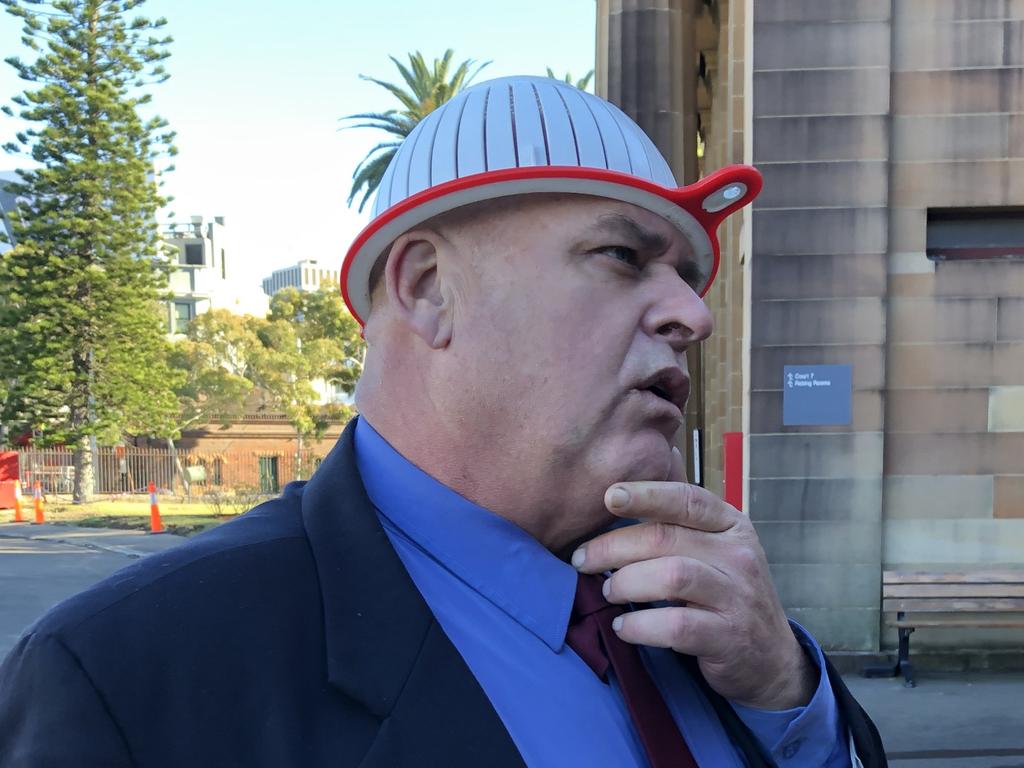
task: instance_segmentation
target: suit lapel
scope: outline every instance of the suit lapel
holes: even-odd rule
[[[354,419],[303,491],[302,517],[320,581],[329,682],[383,721],[375,743],[364,760],[364,765],[464,765],[523,766],[520,756],[489,700],[447,636],[443,633],[391,545],[366,494],[354,460]]]
[[[360,768],[393,768],[397,766],[437,766],[447,768],[478,768],[522,768],[524,763],[509,735],[490,703],[453,645],[435,621],[425,638],[420,658],[409,678],[405,689]]]

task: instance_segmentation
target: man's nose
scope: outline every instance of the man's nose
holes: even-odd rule
[[[659,291],[656,301],[648,308],[643,321],[644,330],[651,336],[666,341],[678,352],[684,351],[688,346],[708,338],[713,330],[713,320],[710,310],[698,294],[681,278],[673,271],[673,276],[659,280]]]

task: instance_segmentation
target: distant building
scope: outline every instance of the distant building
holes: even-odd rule
[[[190,222],[170,225],[162,234],[165,254],[175,265],[168,282],[173,297],[168,303],[168,327],[172,335],[184,333],[191,319],[211,309],[225,309],[238,314],[266,315],[268,308],[268,297],[254,284],[247,284],[236,277],[229,235],[223,217],[218,216],[204,224],[203,216],[192,216]]]
[[[262,281],[263,290],[268,296],[272,296],[278,291],[286,287],[292,287],[305,291],[316,291],[323,285],[338,285],[340,280],[340,274],[338,270],[327,269],[320,266],[316,260],[300,260],[296,265],[277,270]]]

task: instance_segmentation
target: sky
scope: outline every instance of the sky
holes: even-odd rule
[[[151,17],[165,16],[174,42],[166,66],[172,78],[152,90],[155,109],[177,132],[176,170],[167,176],[164,191],[176,198],[161,215],[161,222],[189,220],[189,215],[224,216],[242,279],[257,283],[274,269],[310,258],[337,269],[349,243],[368,221],[369,203],[361,215],[346,205],[352,174],[360,160],[385,134],[366,129],[338,130],[344,115],[395,108],[397,101],[380,87],[359,79],[361,74],[392,82],[401,82],[389,54],[405,61],[407,53],[421,50],[429,62],[453,47],[455,60],[491,61],[474,82],[514,74],[545,74],[545,68],[579,77],[594,67],[596,0],[517,0],[507,3],[484,3],[479,0],[363,0],[292,0],[288,3],[259,0],[148,0],[139,11]],[[0,12],[0,59],[15,54],[29,61],[31,52],[20,44],[21,23]],[[8,65],[0,63],[0,104],[21,91],[24,85]],[[0,114],[0,144],[12,140],[22,122]],[[0,172],[26,164],[24,158],[0,154]]]

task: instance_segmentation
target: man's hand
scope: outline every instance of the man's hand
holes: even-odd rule
[[[573,564],[583,573],[615,572],[604,585],[606,599],[615,604],[669,601],[673,605],[630,612],[616,619],[614,627],[622,639],[631,643],[668,648],[697,657],[703,674],[714,691],[736,703],[761,709],[780,710],[806,705],[813,695],[820,674],[794,637],[771,581],[768,565],[754,528],[746,516],[706,490],[680,481],[626,482],[611,486],[604,497],[608,510],[619,517],[641,519],[642,523],[603,534],[581,546],[572,557]],[[683,478],[678,451],[673,476]]]

